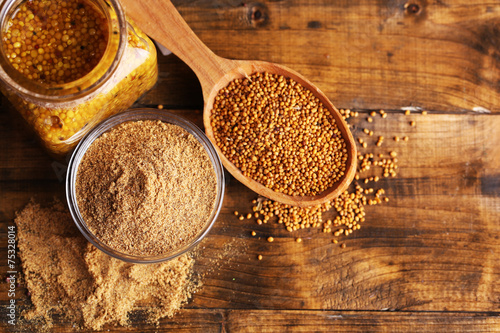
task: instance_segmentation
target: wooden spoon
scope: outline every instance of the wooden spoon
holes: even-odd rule
[[[220,157],[223,164],[230,173],[243,184],[259,194],[277,202],[303,207],[315,205],[327,202],[340,195],[349,185],[353,179],[356,169],[356,144],[348,127],[338,110],[320,90],[300,74],[281,65],[260,61],[246,61],[225,59],[214,54],[193,32],[169,0],[120,0],[125,9],[126,15],[134,20],[137,25],[149,36],[170,50],[186,63],[196,74],[201,84],[205,104],[203,113],[206,135],[214,145]],[[242,174],[240,170],[225,157],[217,146],[210,120],[214,99],[220,89],[225,87],[234,79],[246,77],[257,72],[266,72],[281,75],[292,79],[313,92],[320,101],[330,110],[347,145],[348,156],[345,174],[334,186],[315,196],[290,196],[275,191]]]

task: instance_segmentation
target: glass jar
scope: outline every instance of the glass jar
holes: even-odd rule
[[[56,157],[62,157],[68,153],[86,133],[102,120],[131,106],[135,101],[155,84],[158,76],[156,50],[152,41],[127,18],[117,0],[6,0],[1,4],[0,13],[1,30],[0,65],[0,90],[10,101],[40,138],[45,148]],[[91,57],[82,55],[86,46],[95,56],[97,47],[93,44],[104,44],[94,67],[73,80],[66,82],[44,82],[45,74],[57,76],[58,72],[70,71],[76,66],[85,66]],[[95,35],[96,28],[102,33],[104,41],[85,42],[85,38]],[[43,45],[45,49],[53,47],[57,44],[64,52],[53,49],[52,58],[41,51],[39,45]],[[89,20],[84,10],[102,15],[102,20]],[[68,55],[71,42],[76,44],[81,42],[79,49]],[[9,42],[14,40],[23,41],[30,39],[19,51],[20,44]],[[57,19],[57,13],[66,21],[50,21],[52,17]],[[45,30],[33,23],[36,18],[40,25],[44,24]],[[76,14],[70,18],[67,7]],[[56,39],[56,44],[51,44]]]

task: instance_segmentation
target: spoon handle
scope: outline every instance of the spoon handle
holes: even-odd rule
[[[214,54],[194,33],[173,5],[170,0],[120,0],[128,17],[132,18],[135,23],[149,36],[170,50],[188,65],[196,74],[200,82],[205,100],[215,84],[219,81],[222,76],[236,66],[236,62],[222,58]]]

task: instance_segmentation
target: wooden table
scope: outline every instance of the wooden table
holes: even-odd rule
[[[232,211],[251,212],[251,201],[257,196],[230,177],[222,212],[215,226],[201,247],[195,270],[204,275],[202,288],[177,316],[162,321],[159,328],[149,326],[134,316],[132,328],[112,328],[119,331],[254,332],[317,331],[368,332],[376,331],[407,332],[500,332],[500,2],[474,0],[408,1],[342,0],[184,1],[178,0],[173,3],[197,34],[216,54],[228,58],[265,60],[284,64],[308,77],[328,95],[336,106],[360,111],[360,117],[349,120],[355,136],[364,138],[370,145],[360,152],[386,153],[393,150],[398,152],[399,166],[397,177],[384,179],[375,186],[385,189],[390,202],[365,208],[367,216],[362,228],[334,245],[331,236],[316,228],[289,233],[278,223],[258,225],[252,220],[238,221]],[[13,224],[14,213],[35,196],[41,200],[65,195],[59,167],[23,129],[21,122],[8,114],[9,104],[3,99],[0,115],[0,204],[2,271],[6,271],[7,226]],[[195,75],[175,55],[160,56],[160,78],[157,86],[138,102],[138,106],[164,107],[201,125],[201,91]],[[382,109],[389,113],[385,120],[377,115],[371,124],[366,121],[369,111]],[[7,305],[7,283],[1,280],[0,302]],[[71,332],[71,323],[57,322],[55,332]],[[382,147],[376,147],[373,142],[378,135],[386,138]],[[409,142],[394,142],[393,136],[409,136]],[[371,139],[361,131],[366,128],[374,131]],[[266,241],[268,235],[276,238],[272,244]],[[28,296],[19,292],[20,303]],[[405,109],[414,110],[410,115],[403,114]],[[0,311],[5,324],[5,310]]]

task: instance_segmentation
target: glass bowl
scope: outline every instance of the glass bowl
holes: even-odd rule
[[[192,123],[180,117],[165,111],[156,109],[135,109],[118,114],[107,119],[99,124],[84,137],[77,146],[72,154],[68,167],[66,181],[66,196],[70,212],[73,219],[78,228],[88,241],[102,251],[111,256],[128,262],[139,263],[152,263],[170,260],[181,255],[195,246],[207,235],[218,216],[222,205],[224,193],[224,176],[223,167],[214,147],[202,130]],[[76,178],[80,163],[87,150],[94,141],[104,133],[121,123],[141,120],[159,120],[163,122],[179,126],[194,136],[204,148],[210,158],[217,180],[217,194],[212,212],[210,217],[201,231],[187,244],[172,251],[156,256],[137,256],[117,251],[105,244],[94,235],[87,226],[80,212],[77,204],[75,188]]]

